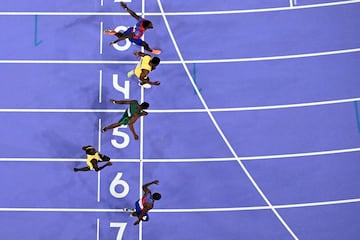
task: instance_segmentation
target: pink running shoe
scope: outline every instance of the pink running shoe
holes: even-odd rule
[[[154,55],[158,55],[161,54],[161,50],[156,49],[152,49],[151,53],[156,54]]]
[[[114,30],[104,30],[104,34],[107,34],[112,35],[116,34],[116,31]]]

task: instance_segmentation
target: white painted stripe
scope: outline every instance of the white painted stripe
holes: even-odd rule
[[[226,11],[207,11],[177,12],[166,12],[164,16],[183,16],[206,15],[221,15],[232,14],[255,13],[268,12],[297,10],[306,9],[327,7],[336,6],[342,5],[355,4],[360,2],[360,0],[351,0],[347,1],[340,1],[324,3],[315,4],[301,5],[290,7],[288,6],[284,7],[280,7],[257,9],[230,10]],[[0,12],[0,15],[32,15],[61,16],[128,16],[128,13],[120,12],[46,12]],[[149,16],[161,16],[161,13],[157,12],[147,12],[146,15]],[[140,12],[136,14],[141,14]]]
[[[99,50],[100,54],[100,56],[103,52],[103,23],[101,20],[100,25],[100,36],[99,40],[100,39],[99,44],[100,46],[99,45],[100,51]]]
[[[275,159],[288,158],[305,157],[327,155],[347,153],[360,152],[360,148],[349,148],[347,149],[341,149],[322,151],[311,152],[299,153],[287,154],[267,155],[253,156],[243,157],[239,157],[239,160],[244,161],[264,160]],[[233,161],[237,161],[237,158],[233,157],[225,157],[223,158],[190,158],[182,159],[178,158],[154,159],[142,159],[141,161],[145,163],[179,163],[188,162],[192,163],[197,162],[216,162]],[[70,158],[0,158],[0,162],[86,162],[86,159]],[[111,159],[111,162],[116,163],[140,163],[139,159]]]
[[[230,143],[212,114],[209,110],[208,106],[201,94],[191,74],[190,73],[188,68],[184,60],[180,50],[174,37],[166,16],[165,17],[164,11],[161,0],[157,0],[162,17],[165,23],[165,25],[170,36],[172,42],[176,50],[177,54],[179,58],[182,63],[184,69],[203,106],[207,111],[207,113],[214,126],[222,138],[224,142],[232,154],[237,160],[241,168],[244,172],[252,184],[266,203],[271,209],[274,214],[287,230],[291,235],[294,239],[298,239],[292,230],[272,205],[271,203],[253,178],[245,166],[241,161]]]
[[[96,235],[97,235],[96,239],[99,240],[100,238],[100,220],[101,219],[97,218],[97,229],[96,233],[97,231]]]
[[[99,170],[97,173],[97,202],[100,202],[101,188],[101,174]],[[101,152],[101,125],[102,127],[101,117],[98,121],[98,144],[97,148],[98,152]]]
[[[129,213],[122,208],[118,209],[113,209],[83,208],[0,208],[0,212],[56,212],[79,213]],[[216,208],[206,208],[184,209],[160,209],[156,208],[151,210],[151,212],[156,213],[185,213],[208,212],[217,212],[250,211],[267,210],[271,210],[271,207],[267,206],[251,206],[247,207],[238,207],[224,208],[220,207]],[[285,209],[302,208],[309,207],[328,206],[344,204],[349,204],[360,203],[360,198],[354,198],[352,199],[347,199],[330,201],[316,202],[301,203],[293,204],[273,205],[273,208],[280,209]]]
[[[352,48],[350,49],[346,49],[329,51],[308,53],[287,55],[282,55],[263,57],[238,58],[230,59],[191,60],[184,60],[184,64],[208,64],[231,63],[241,62],[264,61],[277,60],[292,59],[325,56],[342,54],[355,53],[360,52],[360,48]],[[5,64],[67,64],[97,64],[101,65],[106,64],[132,64],[136,65],[139,62],[133,61],[124,61],[102,60],[11,60],[1,59],[0,63]],[[165,60],[160,62],[162,65],[173,64],[181,64],[182,62],[178,60],[171,60],[167,61]]]
[[[102,86],[103,78],[103,74],[102,70],[99,70],[99,103],[102,103]]]
[[[140,160],[139,167],[139,199],[141,199],[143,192],[142,187],[144,183],[144,168],[143,164],[144,152],[143,154],[144,149],[143,144],[144,146],[144,120],[142,116],[140,119],[140,134],[139,139],[140,137],[140,141],[139,148],[140,146],[139,153],[140,153],[139,160]],[[139,240],[143,240],[143,227],[142,222],[141,220],[138,226],[139,228],[138,236]],[[144,89],[142,86],[140,89],[141,94],[141,98],[140,101],[144,103],[145,95]],[[142,17],[145,18],[145,0],[142,0]],[[141,40],[145,41],[145,34],[144,33]],[[140,51],[144,52],[144,47],[142,46]],[[141,205],[142,205],[142,201],[139,201]]]
[[[98,120],[98,144],[97,148],[98,152],[101,152],[101,134],[102,120],[100,117]]]
[[[339,104],[360,101],[360,97],[356,98],[344,99],[323,101],[304,103],[289,104],[281,105],[258,106],[250,107],[224,108],[195,109],[150,109],[146,112],[153,113],[207,113],[208,111],[213,112],[222,112],[245,111],[267,110],[276,109],[294,108],[301,107],[306,107],[326,105]],[[0,109],[0,114],[1,112],[26,113],[121,113],[125,111],[122,109]]]
[[[101,186],[100,188],[101,184],[101,171],[98,171],[97,174],[97,202],[100,202],[100,196],[101,188],[100,190]]]
[[[265,210],[270,210],[270,206],[254,206],[250,207],[244,207],[222,208],[208,208],[186,209],[152,209],[151,212],[166,213],[174,213],[195,212],[218,212],[239,211],[244,211]],[[359,203],[360,201],[360,197],[355,199],[336,200],[334,201],[315,202],[307,203],[294,204],[278,205],[273,205],[274,208],[279,209],[284,209],[301,208],[308,207],[327,206],[343,204]]]
[[[140,142],[139,147],[140,147],[139,152],[140,156],[139,157],[139,199],[141,199],[143,194],[142,185],[143,187],[144,181],[143,177],[144,171],[143,173],[143,168],[144,152],[143,154],[144,148],[144,117],[140,117],[140,134],[139,138]],[[140,89],[141,96],[140,101],[141,103],[145,101],[145,90],[142,86]],[[142,0],[142,17],[145,18],[145,0]],[[138,62],[137,66],[141,66],[143,59],[142,57],[140,61],[141,62]],[[141,38],[144,42],[145,40],[145,33],[144,33]],[[143,46],[141,48],[141,52],[145,52],[145,50]],[[142,227],[141,223],[139,224],[140,230],[141,231],[142,231]],[[139,238],[142,238],[142,233],[139,232]],[[140,204],[142,204],[141,202],[140,200]]]

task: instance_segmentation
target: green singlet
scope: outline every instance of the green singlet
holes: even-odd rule
[[[130,104],[129,108],[125,111],[122,117],[119,121],[118,123],[120,123],[122,125],[127,125],[129,122],[132,116],[134,116],[136,114],[141,114],[142,112],[142,110],[139,110],[137,109],[138,103],[139,102],[135,101],[134,102]]]

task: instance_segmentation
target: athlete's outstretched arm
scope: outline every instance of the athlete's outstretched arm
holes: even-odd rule
[[[138,20],[141,18],[133,11],[127,7],[126,3],[122,2],[120,2],[121,6],[133,17]]]
[[[140,74],[139,79],[142,82],[140,83],[141,85],[145,84],[156,85],[160,85],[160,82],[158,81],[153,81],[155,82],[150,81],[150,78],[148,77],[149,71],[145,69],[142,69]]]
[[[148,187],[153,184],[159,184],[159,180],[154,180],[154,181],[147,183],[142,186],[142,188],[144,192],[144,194],[147,194],[151,192]]]
[[[118,100],[110,99],[110,102],[114,104],[130,104],[136,101],[137,100]]]
[[[138,140],[139,138],[139,137],[136,132],[133,125],[137,120],[138,118],[142,116],[143,115],[138,114],[134,114],[136,115],[132,116],[128,124],[128,126],[133,135],[135,140]]]

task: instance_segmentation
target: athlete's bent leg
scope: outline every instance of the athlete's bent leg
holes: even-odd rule
[[[88,167],[84,167],[82,168],[74,168],[74,172],[83,171],[88,171],[91,169]]]

